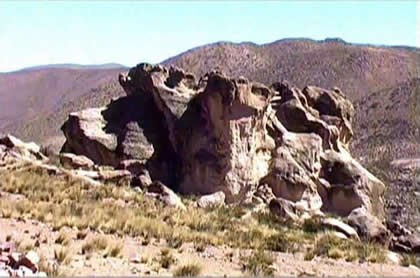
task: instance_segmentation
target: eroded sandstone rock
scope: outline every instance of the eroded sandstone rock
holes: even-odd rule
[[[221,191],[225,195],[227,203],[244,201],[263,185],[268,187],[273,195],[266,198],[254,196],[264,202],[271,202],[274,198],[291,202],[293,209],[315,215],[320,215],[322,211],[346,217],[358,209],[363,209],[373,218],[382,218],[384,184],[353,159],[347,148],[353,134],[351,126],[354,109],[351,103],[338,88],[330,90],[309,86],[301,90],[283,82],[276,83],[269,87],[243,78],[232,79],[217,71],[210,72],[197,81],[193,75],[177,68],[168,68],[158,65],[140,64],[125,74],[121,74],[118,79],[128,96],[112,101],[107,107],[73,113],[62,127],[68,141],[62,149],[78,154],[86,155],[96,163],[129,170],[142,189],[149,186],[155,181],[161,181],[176,191],[186,194],[206,195]],[[131,168],[124,161],[134,160],[145,161]],[[150,180],[143,173],[150,173]]]

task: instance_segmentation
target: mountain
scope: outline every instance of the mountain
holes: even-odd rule
[[[116,81],[118,73],[126,68],[95,68],[77,69],[62,67],[48,67],[28,69],[20,71],[0,74],[0,131],[7,132],[12,132],[21,135],[28,139],[39,141],[45,138],[42,134],[44,130],[53,129],[58,134],[57,128],[60,123],[55,126],[45,126],[45,122],[40,122],[38,126],[31,123],[37,119],[49,115],[58,109],[65,109],[69,103],[79,98],[86,93],[92,93],[96,89],[105,84]]]
[[[16,71],[13,71],[14,73],[19,72],[24,72],[43,69],[73,69],[77,70],[84,69],[111,69],[126,68],[126,66],[116,63],[110,63],[95,65],[86,65],[76,64],[66,63],[64,64],[54,64],[42,65],[24,68]]]
[[[251,79],[268,84],[284,79],[299,87],[303,87],[309,84],[329,88],[336,86],[341,88],[353,101],[370,92],[392,87],[409,79],[419,76],[420,62],[420,53],[418,49],[407,49],[399,47],[382,47],[350,44],[338,39],[329,39],[322,41],[315,41],[307,39],[286,39],[267,44],[259,45],[248,43],[241,43],[237,44],[225,42],[220,42],[193,49],[164,61],[163,64],[178,66],[195,73],[200,76],[214,68],[222,69],[231,76],[244,76]]]
[[[407,81],[420,76],[420,50],[416,48],[398,46],[394,47],[350,44],[340,39],[328,39],[321,41],[306,39],[285,39],[262,45],[249,42],[238,43],[219,42],[194,48],[162,62],[162,64],[178,66],[199,76],[217,67],[233,77],[244,76],[250,79],[268,84],[284,79],[301,88],[307,85],[313,85],[326,88],[339,87],[354,103],[372,93],[394,88]],[[93,106],[99,106],[108,103],[110,99],[123,93],[117,81],[118,72],[127,71],[126,67],[116,68],[99,68],[91,66],[87,68],[69,68],[65,64],[60,67],[50,66],[10,73],[0,74],[0,97],[6,105],[0,104],[0,132],[10,132],[23,139],[43,143],[47,140],[61,135],[59,128],[70,112]]]

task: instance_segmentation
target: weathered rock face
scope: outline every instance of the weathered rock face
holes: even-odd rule
[[[236,196],[242,194],[249,186],[258,184],[261,178],[268,174],[271,153],[275,146],[274,140],[268,135],[263,122],[267,120],[265,110],[269,104],[269,96],[273,92],[264,86],[252,84],[246,80],[231,80],[219,73],[210,73],[204,91],[192,100],[177,126],[178,149],[183,165],[179,191],[186,193],[207,194],[222,190],[231,201]]]
[[[226,203],[240,201],[262,186],[267,186],[275,197],[292,202],[295,209],[310,211],[325,211],[346,216],[359,207],[376,216],[383,216],[382,196],[385,186],[352,158],[347,148],[353,133],[351,126],[354,108],[339,89],[328,90],[315,87],[306,87],[302,91],[284,82],[274,84],[270,87],[241,78],[231,79],[219,72],[210,72],[197,82],[194,76],[179,69],[141,64],[130,70],[127,75],[120,74],[119,82],[128,95],[113,102],[106,107],[73,113],[62,127],[67,139],[63,150],[87,156],[96,163],[123,167],[121,161],[133,160],[144,161],[138,174],[148,171],[151,178],[138,183],[149,184],[158,180],[181,193],[206,195],[221,191],[225,196]]]

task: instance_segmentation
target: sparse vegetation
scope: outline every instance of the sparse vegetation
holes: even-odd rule
[[[350,240],[342,240],[325,231],[316,220],[306,222],[301,226],[288,222],[282,222],[268,213],[262,212],[254,213],[242,219],[247,209],[236,207],[218,207],[210,209],[192,208],[192,202],[187,198],[183,199],[184,203],[191,208],[187,212],[163,206],[160,202],[147,198],[125,186],[117,187],[113,186],[93,187],[71,178],[60,176],[51,176],[43,170],[28,166],[27,170],[14,172],[0,172],[0,190],[20,194],[25,198],[19,200],[7,199],[1,202],[0,209],[17,208],[12,211],[13,217],[41,219],[60,232],[55,242],[64,246],[68,245],[69,235],[64,232],[64,227],[76,227],[78,231],[75,238],[84,240],[81,249],[88,259],[98,250],[102,256],[119,257],[122,252],[122,244],[118,241],[110,242],[105,235],[94,235],[95,231],[138,237],[143,245],[147,245],[153,240],[165,239],[169,248],[179,248],[183,243],[192,242],[196,251],[201,252],[209,245],[226,245],[236,248],[251,249],[252,255],[243,259],[244,270],[251,274],[272,275],[272,255],[266,251],[283,252],[294,252],[306,250],[305,259],[310,260],[317,256],[356,261],[385,262],[383,247]],[[161,268],[169,268],[176,263],[175,257],[170,253],[170,249],[164,249],[156,261]],[[57,261],[64,262],[67,258],[68,248],[55,250]],[[103,199],[116,200],[124,199],[128,205],[123,207],[111,202],[104,204]],[[88,231],[92,231],[92,236],[88,236]]]
[[[251,255],[247,257],[243,257],[242,260],[243,269],[250,274],[254,276],[274,276],[274,269],[272,266],[274,260],[273,256],[269,253],[261,249],[253,251]]]
[[[14,218],[23,217],[30,217],[48,223],[55,230],[60,230],[64,227],[78,228],[77,239],[85,238],[88,230],[96,231],[100,230],[107,233],[125,234],[136,237],[141,237],[145,245],[149,244],[151,238],[166,239],[170,248],[178,248],[185,242],[192,242],[202,246],[227,244],[233,247],[256,248],[266,245],[270,237],[279,232],[294,243],[305,241],[308,237],[298,227],[286,228],[282,226],[274,219],[268,217],[264,218],[256,214],[252,216],[253,221],[241,219],[247,210],[240,207],[221,207],[210,209],[193,208],[185,212],[168,207],[164,207],[161,203],[145,197],[128,187],[117,187],[113,186],[93,187],[80,181],[61,176],[51,176],[44,170],[32,167],[28,167],[25,171],[13,172],[0,172],[0,190],[12,193],[21,194],[26,198],[18,201],[6,199],[0,205],[2,211],[14,208],[11,212]],[[85,242],[81,251],[88,252],[98,249],[91,246],[106,246],[98,248],[105,251],[107,245],[96,239],[96,242]],[[116,201],[123,198],[131,205],[122,207],[112,203],[105,204],[101,201],[106,198]],[[60,235],[57,240],[62,243],[66,242],[64,235]],[[189,199],[184,199],[185,203],[189,205]]]
[[[107,249],[106,256],[115,257],[120,257],[123,249],[123,243],[118,241],[117,241],[110,244]]]
[[[88,240],[85,240],[84,244],[82,246],[82,253],[85,254],[91,253],[94,251],[102,251],[107,249],[108,245],[108,239],[104,236],[96,236]]]
[[[173,273],[173,276],[178,277],[185,277],[190,276],[188,277],[197,276],[201,274],[202,268],[200,265],[196,264],[186,264],[188,265],[184,265],[177,267]]]
[[[357,259],[361,262],[367,261],[377,263],[385,263],[387,259],[383,248],[375,244],[365,243],[349,239],[344,240],[336,236],[330,232],[326,232],[318,235],[313,248],[307,251],[305,255],[305,260],[310,260],[316,256],[322,256],[334,259],[338,259],[343,258],[347,261],[353,261]]]
[[[414,254],[403,254],[402,256],[401,265],[407,267],[411,265],[413,265],[419,267],[420,267],[420,257],[418,255]]]

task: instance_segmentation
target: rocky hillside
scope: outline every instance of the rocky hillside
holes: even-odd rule
[[[391,217],[411,226],[420,227],[420,192],[420,181],[419,176],[420,165],[416,166],[415,162],[420,156],[420,150],[418,142],[420,142],[420,81],[418,78],[406,81],[394,87],[371,93],[355,102],[357,112],[354,120],[355,136],[351,146],[352,154],[361,159],[363,165],[380,177],[388,186],[386,197],[386,206]],[[414,163],[398,163],[402,161],[414,161]]]
[[[339,40],[316,41],[304,39],[292,40],[288,39],[262,45],[247,43],[236,44],[232,43],[217,43],[195,48],[163,62],[162,64],[179,66],[199,76],[217,67],[233,77],[243,76],[249,79],[269,84],[285,79],[301,89],[308,84],[325,88],[340,87],[352,101],[370,93],[392,88],[414,77],[419,77],[420,61],[418,49],[363,46],[349,44]],[[34,140],[39,143],[46,143],[54,141],[56,137],[62,135],[59,129],[68,112],[105,104],[113,97],[123,94],[117,82],[114,70],[65,71],[67,75],[49,87],[44,87],[60,73],[52,69],[43,69],[41,79],[36,70],[26,75],[0,74],[0,96],[5,98],[10,105],[0,111],[0,131],[12,133],[26,140]],[[10,86],[19,75],[22,80],[33,80],[33,83],[19,81],[23,86]],[[47,90],[47,100],[39,104],[40,96],[44,96]],[[98,76],[93,80],[89,80],[93,76]],[[67,84],[73,84],[70,89]],[[22,95],[18,99],[15,95]]]

